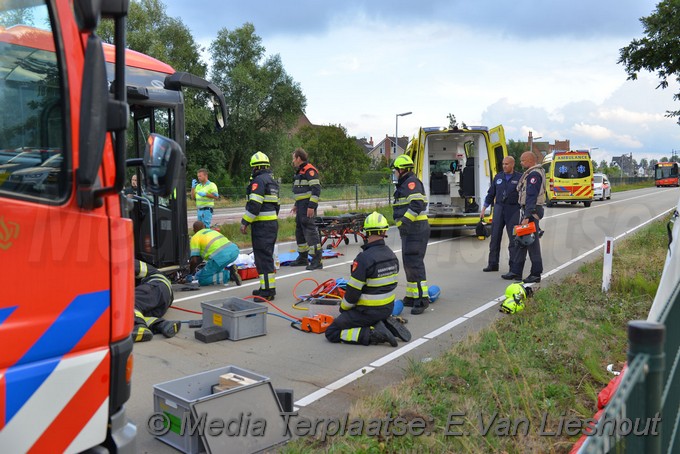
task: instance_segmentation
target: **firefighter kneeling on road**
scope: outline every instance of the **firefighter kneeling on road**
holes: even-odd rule
[[[351,267],[351,277],[348,282],[343,301],[340,306],[340,314],[326,330],[325,335],[330,342],[342,342],[366,345],[388,343],[393,347],[397,346],[397,337],[407,342],[411,339],[411,334],[401,322],[392,316],[399,269],[398,259],[384,241],[388,227],[387,221],[383,215],[373,211],[365,220],[364,229],[368,238],[363,250],[354,260]]]
[[[248,226],[252,226],[252,240],[255,263],[259,277],[260,287],[252,292],[253,295],[262,297],[270,301],[276,296],[275,274],[276,270],[273,255],[278,232],[278,214],[280,209],[279,198],[279,185],[273,178],[268,156],[262,152],[257,151],[251,158],[250,163],[252,170],[252,178],[247,190],[247,198],[246,211],[241,221],[240,233],[246,234]]]
[[[174,300],[172,288],[170,281],[154,267],[142,261],[135,260],[135,276],[136,280],[135,295],[135,313],[133,335],[133,341],[138,342],[150,341],[154,334],[162,334],[168,338],[173,337],[180,329],[181,321],[167,321],[162,318]]]

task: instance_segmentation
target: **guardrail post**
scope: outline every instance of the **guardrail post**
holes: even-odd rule
[[[640,384],[644,390],[644,402],[642,402],[642,414],[626,416],[635,423],[634,418],[640,418],[639,427],[644,428],[645,424],[649,423],[649,432],[644,438],[644,452],[648,454],[661,453],[662,438],[660,433],[662,425],[660,420],[661,412],[661,400],[663,389],[663,373],[665,366],[665,356],[663,346],[665,338],[665,324],[637,320],[628,323],[628,332],[629,348],[627,358],[630,365],[637,354],[645,354],[649,356],[644,383]],[[628,440],[632,437],[636,435],[629,435]],[[652,429],[657,434],[651,434]],[[631,448],[627,440],[627,447]]]

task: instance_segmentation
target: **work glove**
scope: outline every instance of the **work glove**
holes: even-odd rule
[[[198,182],[197,179],[193,179],[192,182],[191,188],[193,189],[197,186]]]
[[[347,311],[353,309],[355,305],[353,305],[343,300],[340,305],[340,311]]]
[[[202,197],[206,197],[207,195],[207,193],[202,191],[203,192],[199,192],[196,194]]]

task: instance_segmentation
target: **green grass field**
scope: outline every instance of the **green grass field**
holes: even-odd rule
[[[607,364],[613,363],[619,371],[625,359],[627,347],[626,328],[628,321],[645,318],[657,289],[666,255],[667,239],[665,219],[616,244],[613,265],[615,272],[609,294],[600,292],[602,267],[600,259],[588,264],[561,282],[544,286],[531,298],[523,312],[503,317],[490,326],[454,345],[442,356],[426,363],[413,359],[405,371],[403,381],[375,395],[366,397],[351,409],[350,417],[367,421],[371,418],[400,417],[405,421],[427,421],[426,428],[431,434],[418,436],[335,436],[323,441],[318,437],[299,438],[284,448],[284,452],[369,453],[433,452],[470,453],[490,452],[524,453],[568,452],[578,435],[545,435],[557,432],[560,418],[584,421],[596,412],[597,393],[614,377],[606,371]],[[639,258],[643,254],[646,258],[645,267],[639,267]]]

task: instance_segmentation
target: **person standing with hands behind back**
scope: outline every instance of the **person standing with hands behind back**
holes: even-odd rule
[[[407,280],[406,295],[404,299],[404,306],[410,306],[412,315],[422,314],[429,306],[428,287],[424,262],[430,230],[426,212],[427,202],[423,185],[413,172],[414,164],[411,158],[407,155],[399,155],[395,160],[392,166],[397,174],[398,179],[394,195],[393,216],[400,234],[402,246],[402,260]]]
[[[201,221],[204,224],[205,228],[210,228],[213,215],[214,205],[214,201],[218,199],[219,195],[217,186],[208,180],[208,171],[204,168],[202,168],[197,171],[197,178],[192,181],[191,197],[196,200],[197,212],[197,220]]]
[[[537,283],[541,281],[541,275],[543,268],[541,252],[539,239],[541,235],[539,220],[544,216],[545,190],[544,185],[545,173],[535,154],[528,150],[521,155],[520,161],[523,168],[527,169],[521,177],[518,186],[520,210],[520,225],[527,225],[530,221],[535,224],[534,240],[527,246],[519,245],[510,272],[500,277],[507,280],[521,280],[527,253],[528,252],[531,262],[530,275],[524,279],[524,283]]]
[[[273,256],[278,230],[279,194],[279,185],[273,178],[268,156],[259,151],[251,156],[250,164],[252,171],[252,178],[247,190],[246,212],[243,216],[240,229],[241,233],[246,234],[248,226],[252,226],[252,240],[255,263],[259,277],[260,287],[252,292],[253,295],[272,301],[276,295],[275,274],[275,265]]]
[[[511,156],[506,156],[502,162],[503,171],[495,176],[489,189],[480,214],[480,219],[484,219],[485,209],[493,204],[493,215],[491,235],[489,250],[488,265],[483,272],[499,271],[500,248],[504,227],[507,232],[509,240],[509,257],[510,269],[513,269],[513,262],[517,247],[514,241],[513,229],[519,222],[519,195],[517,187],[522,174],[514,171],[515,159]]]
[[[307,161],[308,157],[307,152],[301,148],[297,148],[292,155],[292,164],[296,171],[293,183],[293,190],[295,198],[295,204],[291,212],[296,214],[296,237],[298,256],[289,266],[300,266],[307,265],[306,270],[322,269],[322,251],[319,232],[314,222],[320,196],[321,189],[318,170]],[[312,262],[308,264],[308,255],[312,256]]]

